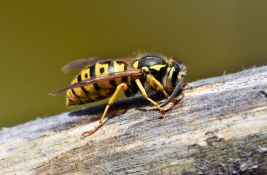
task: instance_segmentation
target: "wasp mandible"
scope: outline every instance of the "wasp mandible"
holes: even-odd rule
[[[163,55],[147,54],[142,54],[134,57],[118,59],[93,58],[76,60],[64,66],[63,71],[67,72],[75,68],[82,68],[81,72],[73,79],[70,85],[52,92],[50,95],[56,95],[59,93],[66,91],[66,104],[67,106],[84,104],[101,100],[110,97],[98,124],[93,130],[87,131],[82,134],[85,137],[94,133],[97,129],[101,127],[111,105],[114,104],[117,98],[119,91],[123,90],[126,97],[136,95],[139,91],[145,99],[146,99],[156,107],[160,112],[161,118],[166,110],[162,108],[172,101],[184,85],[184,80],[186,76],[187,70],[185,65],[177,61],[173,58],[169,58]],[[146,89],[157,91],[162,93],[167,100],[160,105],[147,95]]]

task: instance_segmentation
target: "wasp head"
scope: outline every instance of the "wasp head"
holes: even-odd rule
[[[185,65],[174,60],[169,60],[168,64],[167,73],[166,71],[165,82],[164,80],[165,87],[168,92],[172,92],[178,86],[176,85],[182,86],[184,80],[186,76],[187,70]]]

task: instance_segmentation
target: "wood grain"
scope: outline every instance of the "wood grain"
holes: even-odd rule
[[[149,104],[136,100],[124,102],[110,113],[111,118],[93,135],[84,139],[80,138],[82,132],[96,126],[103,105],[77,111],[68,112],[54,116],[43,118],[39,118],[30,122],[9,128],[3,128],[0,132],[0,174],[126,174],[267,174],[267,99],[263,92],[267,90],[267,66],[253,68],[236,73],[197,81],[188,84],[184,92],[185,96],[171,111],[167,112],[164,119],[159,119],[159,111],[145,110],[149,108]]]

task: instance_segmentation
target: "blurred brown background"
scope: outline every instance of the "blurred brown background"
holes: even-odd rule
[[[262,65],[267,63],[267,1],[226,0],[222,1],[207,0],[203,1],[173,1],[151,0],[143,1],[139,0],[131,1],[122,0],[118,1],[60,0],[55,1],[49,0],[31,0],[17,1],[1,1],[0,10],[0,74],[1,78],[0,121],[0,127],[9,126],[27,121],[32,119],[66,111],[64,95],[53,97],[47,95],[50,91],[68,84],[75,73],[66,75],[60,72],[61,66],[74,59],[93,56],[106,57],[116,57],[130,55],[135,51],[142,51],[159,52],[169,56],[176,55],[188,66],[189,72],[188,77],[189,81],[241,70],[256,65]]]

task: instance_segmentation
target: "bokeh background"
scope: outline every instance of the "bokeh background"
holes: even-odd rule
[[[188,67],[188,81],[234,72],[254,66],[259,66],[267,63],[267,1],[233,0],[216,1],[212,0],[199,1],[171,0],[167,1],[159,0],[141,0],[127,1],[123,0],[105,1],[78,0],[74,1],[66,0],[26,0],[22,1],[10,0],[0,2],[0,73],[1,79],[0,96],[0,127],[7,127],[33,119],[37,117],[42,117],[70,110],[65,108],[65,95],[54,97],[48,96],[49,92],[57,88],[69,84],[75,73],[65,75],[60,72],[61,66],[74,59],[95,56],[112,58],[129,55],[138,50],[160,53],[170,56],[174,55],[181,58]]]

